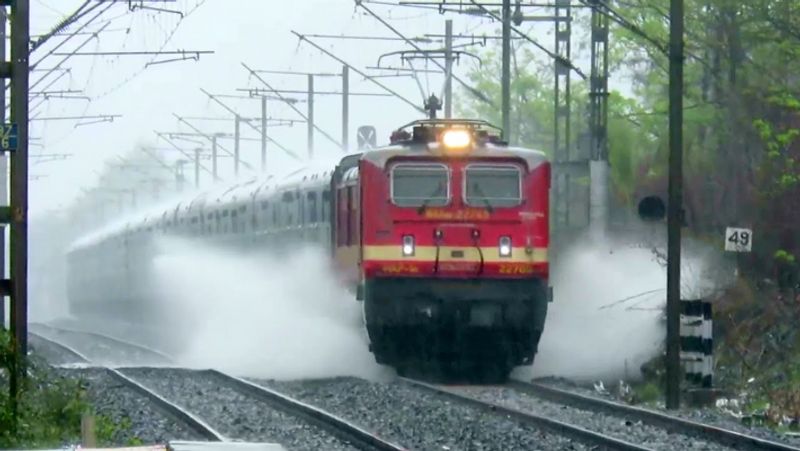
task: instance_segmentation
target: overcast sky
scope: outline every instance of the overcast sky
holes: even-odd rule
[[[89,28],[96,30],[110,18],[115,18],[97,39],[78,35],[59,51],[70,50],[89,39],[82,52],[158,50],[173,30],[174,34],[163,50],[211,50],[214,55],[202,55],[199,61],[185,61],[154,65],[141,70],[152,57],[75,56],[62,66],[71,68],[71,75],[58,81],[49,90],[83,90],[93,101],[52,99],[31,113],[40,117],[111,114],[122,116],[111,122],[75,127],[76,121],[39,121],[32,124],[31,135],[41,147],[31,147],[31,154],[73,154],[69,159],[41,163],[34,159],[30,171],[33,176],[45,176],[31,181],[31,213],[67,207],[82,188],[92,187],[103,164],[143,143],[164,147],[153,131],[191,131],[178,123],[172,115],[231,118],[224,122],[195,122],[206,132],[233,132],[232,115],[210,102],[200,89],[219,94],[237,94],[236,89],[262,86],[243,69],[241,62],[258,69],[328,72],[341,72],[341,65],[305,43],[301,44],[290,30],[308,34],[392,36],[391,32],[348,0],[179,0],[173,5],[160,3],[156,6],[193,12],[182,20],[175,14],[146,11],[128,12],[126,1],[114,6]],[[491,20],[452,14],[444,16],[432,11],[369,4],[371,8],[408,36],[444,32],[445,19],[453,18],[455,33],[495,33],[498,25]],[[351,101],[351,144],[355,145],[355,128],[366,123],[377,127],[380,141],[385,142],[391,130],[421,116],[409,106],[393,98],[353,97]],[[375,66],[381,54],[409,48],[400,42],[314,39],[356,67]],[[85,0],[32,0],[32,34],[43,33]],[[316,97],[317,124],[338,141],[341,137],[341,97],[335,96]],[[301,155],[306,155],[306,125],[273,129],[272,138]],[[419,86],[410,78],[388,78],[380,80],[418,104],[422,102]],[[305,90],[308,82],[304,76],[263,75],[276,88]],[[273,172],[299,164],[271,145],[269,159]],[[260,114],[258,101],[223,99],[247,117]],[[319,132],[315,136],[317,155],[332,157],[342,152]],[[260,146],[255,140],[242,143],[242,157],[258,167]],[[538,24],[532,35],[552,50],[552,24]],[[354,72],[351,76],[352,92],[382,92]],[[274,117],[300,119],[289,107],[272,101],[269,114]],[[439,94],[443,78],[438,74],[420,80],[426,92]],[[340,90],[340,78],[318,78],[316,90]],[[57,37],[31,57],[35,62],[63,38]],[[40,67],[52,67],[64,57],[49,54]],[[243,137],[256,139],[257,133],[243,124]],[[469,66],[464,60],[456,69],[457,74],[465,77]],[[386,59],[382,65],[400,66],[399,58]],[[40,90],[56,77],[52,76],[31,91]],[[188,149],[198,146],[194,143],[183,142]],[[230,159],[221,162],[229,172]],[[542,9],[531,14],[553,14]],[[42,75],[38,71],[32,75],[32,82]],[[225,146],[233,148],[232,141],[222,141]],[[297,105],[305,113],[305,103]]]

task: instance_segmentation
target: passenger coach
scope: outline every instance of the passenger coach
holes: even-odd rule
[[[544,327],[550,291],[548,285],[549,206],[550,164],[542,152],[508,145],[499,139],[498,130],[484,121],[431,119],[413,122],[394,132],[387,146],[344,157],[335,167],[299,171],[282,179],[256,179],[202,194],[77,241],[69,255],[70,300],[73,306],[90,305],[93,310],[112,303],[139,310],[158,302],[136,287],[148,286],[142,269],[157,251],[152,238],[169,234],[251,251],[279,252],[303,242],[329,248],[335,268],[362,304],[371,349],[377,361],[403,369],[428,361],[459,369],[491,369],[505,375],[513,366],[532,363]]]

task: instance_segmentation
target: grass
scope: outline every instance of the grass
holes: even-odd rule
[[[81,419],[85,414],[94,415],[97,444],[101,446],[114,445],[114,438],[130,429],[130,421],[117,424],[105,416],[97,415],[87,398],[87,383],[83,380],[59,376],[42,360],[34,356],[29,356],[25,364],[27,376],[24,380],[18,400],[18,410],[16,419],[12,412],[12,405],[9,393],[9,375],[14,363],[11,353],[11,343],[9,335],[4,331],[0,331],[0,449],[17,448],[56,448],[81,442]]]

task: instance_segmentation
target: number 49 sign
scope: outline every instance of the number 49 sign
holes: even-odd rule
[[[752,247],[752,230],[744,228],[737,228],[727,227],[725,235],[725,251],[740,252],[750,252]]]

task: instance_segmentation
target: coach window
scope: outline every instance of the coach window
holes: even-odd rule
[[[318,221],[317,208],[317,193],[313,191],[307,194],[308,218],[308,222],[312,224],[316,223]]]
[[[444,206],[449,203],[450,195],[450,173],[447,166],[440,164],[422,164],[400,163],[393,166],[391,170],[391,199],[394,204],[401,207]]]
[[[302,226],[307,223],[306,204],[305,198],[299,191],[296,195],[296,199],[298,200],[297,204],[298,214],[298,225]]]
[[[322,212],[321,221],[326,222],[330,220],[330,191],[326,189],[322,193],[321,198],[322,208]]]
[[[512,207],[521,204],[521,171],[519,167],[514,165],[489,165],[473,164],[466,167],[464,180],[465,188],[464,196],[467,204],[473,206],[498,207]]]
[[[349,226],[348,201],[348,191],[345,187],[337,191],[338,197],[336,204],[337,208],[336,216],[337,220],[337,242],[338,246],[348,246],[349,231],[348,226]]]
[[[359,198],[358,185],[354,186],[350,186],[349,189],[350,208],[349,215],[349,232],[350,236],[349,240],[349,244],[353,245],[360,242],[359,203]]]
[[[237,210],[233,209],[231,213],[231,217],[232,233],[238,233],[239,229],[238,218],[238,214]]]

